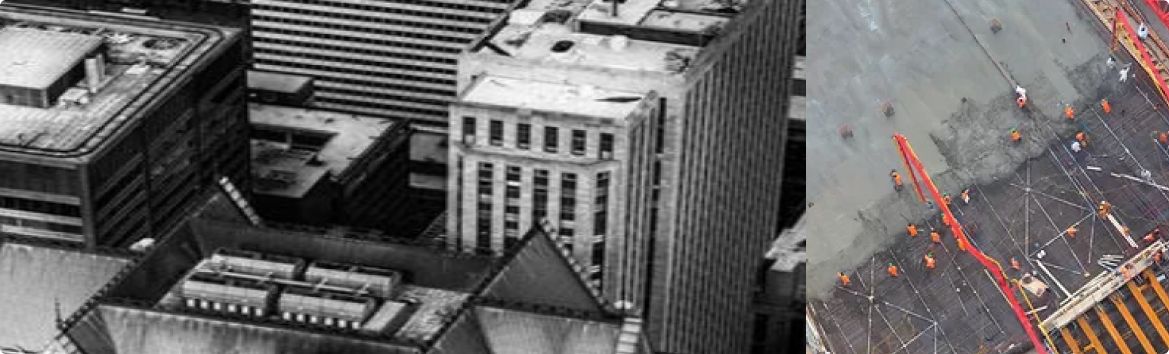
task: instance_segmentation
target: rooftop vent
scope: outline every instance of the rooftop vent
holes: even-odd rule
[[[555,53],[563,53],[568,51],[576,44],[572,41],[566,40],[557,41],[552,47],[551,51]]]
[[[158,38],[153,38],[147,40],[143,42],[142,46],[149,49],[158,50],[168,50],[176,48],[180,46],[180,41],[174,39]]]
[[[376,296],[389,297],[396,286],[400,283],[401,277],[400,273],[394,271],[376,268],[341,264],[323,261],[318,261],[311,264],[305,272],[305,280],[309,282],[324,282],[330,285],[351,288],[359,292],[368,292]]]

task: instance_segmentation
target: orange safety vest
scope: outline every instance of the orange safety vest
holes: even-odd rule
[[[912,237],[916,237],[918,233],[918,231],[915,225],[911,224],[910,223],[907,227],[907,231],[908,235]]]
[[[891,175],[894,182],[896,186],[901,186],[902,184],[902,180],[900,174],[896,172],[892,172]]]
[[[924,258],[925,265],[927,269],[934,269],[936,266],[936,262],[934,258],[928,255],[927,254]]]
[[[1066,230],[1066,234],[1073,239],[1078,231],[1079,230],[1074,227],[1070,227]]]
[[[898,269],[895,265],[890,265],[887,269],[888,274],[893,277],[897,277],[899,276]]]
[[[1082,143],[1086,141],[1086,134],[1083,132],[1077,132],[1075,136],[1075,139],[1080,142]]]
[[[1164,132],[1160,132],[1158,135],[1158,140],[1161,144],[1165,145],[1169,145],[1169,133]]]
[[[1066,106],[1064,112],[1066,117],[1070,120],[1074,120],[1074,111],[1071,106]]]
[[[839,278],[842,285],[843,286],[849,286],[851,282],[849,276],[846,275],[842,273],[840,275],[839,273]]]
[[[1106,99],[1102,99],[1101,102],[1101,106],[1105,114],[1106,113],[1110,113],[1111,111],[1111,107],[1109,103]]]
[[[1025,97],[1019,96],[1016,101],[1019,108],[1023,108],[1025,105],[1027,100]]]
[[[961,238],[957,239],[957,245],[959,250],[962,251],[966,251],[966,244]]]
[[[1017,142],[1021,140],[1021,133],[1016,130],[1011,132],[1011,140]]]
[[[936,231],[931,231],[930,235],[932,243],[941,243],[941,238],[940,234]]]

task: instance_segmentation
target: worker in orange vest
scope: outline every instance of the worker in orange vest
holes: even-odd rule
[[[1082,131],[1078,131],[1075,135],[1075,141],[1080,142],[1081,146],[1085,146],[1085,148],[1087,144],[1086,137],[1086,133]]]
[[[850,277],[844,273],[839,271],[838,275],[840,282],[842,286],[847,287],[851,284]]]
[[[899,191],[902,190],[903,186],[902,179],[900,175],[896,170],[897,169],[892,169],[890,175],[894,184],[895,191]]]
[[[1101,104],[1102,109],[1106,114],[1111,112],[1111,106],[1107,99],[1102,99],[1100,104]]]
[[[1111,208],[1111,204],[1106,201],[1102,201],[1099,203],[1098,208],[1098,212],[1100,216],[1100,217],[1105,218],[1109,215]]]
[[[1078,230],[1074,225],[1070,226],[1066,229],[1066,235],[1071,238],[1075,238],[1076,234],[1077,234]]]
[[[1011,267],[1017,271],[1021,271],[1022,269],[1021,264],[1015,257],[1011,257],[1010,259]]]
[[[943,196],[943,201],[946,205],[947,207],[952,206],[952,198],[948,193],[944,193]]]
[[[1074,121],[1074,112],[1073,108],[1069,105],[1067,105],[1066,107],[1065,105],[1064,113],[1066,117],[1069,121]]]
[[[1166,132],[1154,131],[1154,136],[1157,142],[1158,141],[1160,144],[1165,145],[1169,145],[1169,133]]]
[[[935,269],[936,267],[936,261],[934,257],[933,258],[932,253],[928,253],[930,254],[926,254],[923,258],[925,265],[927,269]]]
[[[907,232],[910,237],[916,237],[918,233],[918,231],[916,225],[912,223],[908,223],[906,228]]]
[[[1022,137],[1020,132],[1016,129],[1012,129],[1010,132],[1010,138],[1012,142],[1017,143],[1021,142]]]
[[[960,251],[965,251],[967,250],[966,243],[962,238],[957,238],[957,246]]]
[[[940,244],[941,242],[941,236],[939,232],[935,229],[931,229],[930,236],[930,238],[933,243]]]
[[[892,277],[898,277],[899,275],[899,269],[894,264],[890,263],[887,268],[887,273]]]

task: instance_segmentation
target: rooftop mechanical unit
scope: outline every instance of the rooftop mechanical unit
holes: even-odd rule
[[[355,290],[363,290],[372,295],[383,298],[391,297],[392,292],[401,281],[401,273],[391,270],[323,261],[315,261],[310,264],[304,273],[306,282],[318,283],[323,282],[328,285],[351,288]]]
[[[362,322],[368,318],[377,307],[374,298],[350,295],[336,292],[289,286],[285,288],[284,292],[280,294],[277,303],[277,310],[285,320],[351,329],[359,329]]]
[[[187,307],[213,311],[217,311],[259,316],[264,316],[275,291],[275,286],[248,279],[243,279],[202,272],[195,272],[179,286],[179,295]]]
[[[286,279],[296,279],[304,269],[304,260],[298,258],[229,249],[218,249],[203,266],[204,269],[214,271],[226,271],[258,276],[268,276]]]

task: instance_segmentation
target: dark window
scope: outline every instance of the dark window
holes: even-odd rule
[[[575,155],[584,155],[586,150],[587,138],[586,131],[582,130],[572,130],[571,149],[571,153]]]
[[[517,182],[520,181],[521,173],[522,169],[518,166],[507,166],[506,175],[507,181],[513,181]]]
[[[609,133],[600,133],[599,154],[599,158],[604,159],[612,159],[614,139],[613,141],[613,135]]]
[[[516,142],[517,148],[524,149],[528,149],[530,145],[531,135],[531,125],[526,123],[521,123],[517,125],[517,129]]]
[[[475,139],[476,131],[476,121],[474,117],[466,117],[466,115],[463,119],[463,126],[462,130],[463,134],[463,143],[468,144],[473,144]]]
[[[556,153],[558,150],[558,129],[555,127],[545,127],[544,132],[544,151],[551,153]]]
[[[503,138],[504,132],[503,122],[498,120],[491,120],[489,130],[490,137],[489,144],[496,146],[501,146],[503,142]]]

